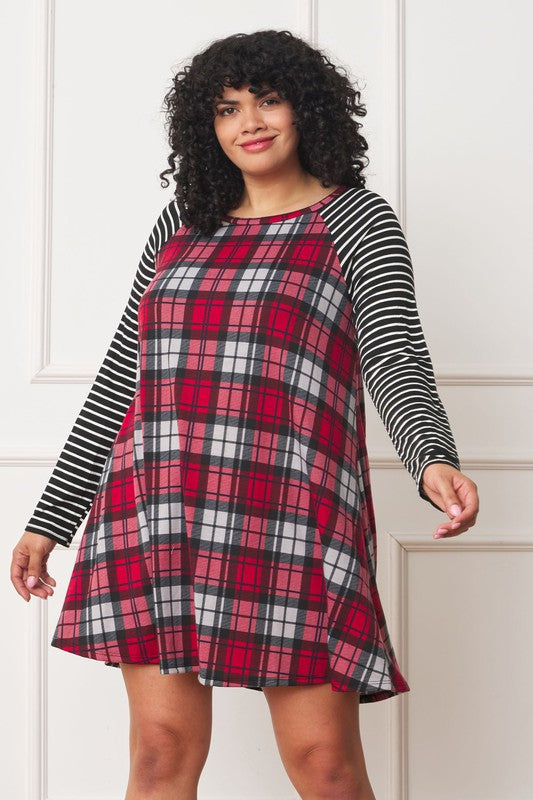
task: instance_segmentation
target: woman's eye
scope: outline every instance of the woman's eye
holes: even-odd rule
[[[236,110],[232,107],[227,107],[222,109],[219,113],[220,116],[226,116],[228,115],[224,112]],[[272,97],[274,98],[268,98],[262,102],[265,103],[273,102],[277,104],[281,101],[277,98]]]

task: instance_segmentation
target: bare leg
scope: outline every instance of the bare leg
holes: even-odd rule
[[[268,702],[279,752],[288,776],[303,800],[376,800],[367,772],[360,735],[359,722],[359,693],[354,691],[346,692],[333,692],[330,683],[314,685],[263,687],[263,692]]]
[[[178,797],[182,800],[197,800],[197,785],[209,751],[212,722],[212,687],[200,684],[196,673],[160,674],[159,665],[120,664],[128,695],[130,714],[130,772],[125,800],[174,800]]]

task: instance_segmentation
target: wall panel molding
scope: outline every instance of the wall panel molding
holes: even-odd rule
[[[306,39],[311,46],[316,47],[318,39],[318,0],[297,0],[297,28],[301,37]]]
[[[29,310],[31,383],[57,381],[57,373],[50,361],[51,279],[52,212],[53,150],[52,146],[53,128],[53,80],[54,26],[55,0],[43,0],[34,4],[35,17],[34,38],[33,123],[34,139],[33,158],[32,225],[31,297]],[[67,374],[64,379],[70,380]]]
[[[29,325],[31,332],[30,383],[93,383],[97,373],[73,365],[69,366],[54,364],[51,351],[51,323],[52,250],[53,156],[55,0],[43,0],[35,5],[34,118],[34,154],[32,206],[32,287],[29,314]],[[386,127],[395,132],[396,145],[387,151],[386,178],[391,197],[395,197],[401,224],[406,227],[406,200],[405,47],[404,36],[405,0],[396,0],[387,7],[384,37],[385,76],[387,76],[386,101],[383,113]],[[533,385],[533,375],[529,366],[509,371],[505,365],[497,365],[491,370],[482,365],[457,366],[448,365],[435,370],[437,385],[470,386],[487,385],[500,386]],[[310,44],[317,47],[319,10],[318,0],[297,0],[297,27]]]
[[[437,548],[434,540],[426,534],[388,532],[390,561],[389,592],[392,607],[387,616],[390,620],[391,628],[395,633],[395,650],[400,664],[407,665],[407,628],[408,624],[407,599],[409,595],[408,561],[410,552],[428,552],[438,559],[442,553],[452,550],[456,552],[475,551],[480,553],[493,552],[529,552],[533,550],[533,533],[514,533],[503,536],[463,535],[439,540]],[[389,800],[408,800],[408,744],[409,740],[408,693],[400,695],[391,712],[391,730],[389,760],[391,766]]]
[[[516,459],[491,455],[490,457],[484,456],[476,456],[461,458],[461,464],[464,471],[475,470],[494,470],[498,471],[517,470],[533,470],[533,459]],[[55,455],[49,453],[43,454],[6,453],[0,453],[0,468],[24,467],[28,468],[43,467],[50,468],[55,466],[59,454]],[[404,470],[404,465],[398,458],[384,455],[378,455],[368,460],[371,469],[393,469]]]

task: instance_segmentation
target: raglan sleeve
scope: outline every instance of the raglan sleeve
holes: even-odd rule
[[[146,243],[138,265],[126,304],[115,332],[82,407],[78,414],[37,504],[24,530],[43,535],[69,547],[95,496],[109,454],[135,393],[138,351],[138,312],[140,300],[147,286],[154,276],[156,255],[166,241],[181,225],[176,201],[172,200],[164,208],[156,220]]]
[[[460,470],[460,461],[448,417],[437,389],[432,362],[418,312],[412,263],[407,242],[398,218],[389,203],[376,192],[368,192],[363,233],[350,262],[350,282],[362,375],[369,394],[384,424],[397,453],[416,483],[419,496],[441,511],[422,488],[423,471],[428,465],[436,462],[447,463]]]

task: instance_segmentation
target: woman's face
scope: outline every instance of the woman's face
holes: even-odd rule
[[[249,83],[238,90],[225,86],[223,95],[214,99],[214,130],[221,147],[230,160],[244,173],[252,175],[260,175],[275,171],[292,161],[297,160],[297,145],[300,137],[294,122],[293,108],[289,101],[281,98],[277,91],[264,86],[259,93],[248,92]],[[266,146],[255,150],[243,146],[252,141],[266,136],[272,140]]]

